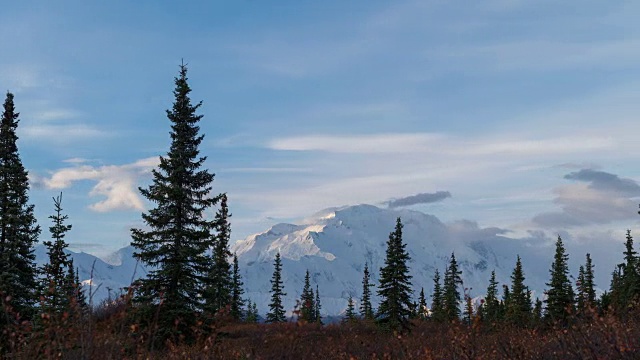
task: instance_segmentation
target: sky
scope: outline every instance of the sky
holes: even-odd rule
[[[638,228],[640,134],[640,51],[640,3],[632,1],[548,1],[490,0],[478,2],[448,1],[188,1],[23,1],[4,4],[0,17],[0,89],[13,92],[20,115],[19,151],[31,177],[31,198],[46,239],[54,196],[63,193],[63,206],[74,229],[66,236],[73,250],[103,255],[130,243],[130,228],[143,226],[140,214],[151,206],[136,189],[151,183],[150,171],[169,149],[169,122],[164,111],[172,106],[173,80],[182,61],[188,64],[192,101],[203,101],[201,131],[205,136],[201,149],[208,169],[216,174],[213,191],[228,193],[234,241],[280,222],[297,222],[327,207],[365,203],[394,208],[410,208],[432,214],[444,221],[466,219],[507,230],[511,237],[561,234],[570,241],[600,249],[622,246],[625,230]]]

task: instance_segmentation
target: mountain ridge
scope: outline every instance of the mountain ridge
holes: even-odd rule
[[[525,283],[534,293],[533,297],[542,298],[553,253],[552,240],[538,236],[520,239],[509,238],[507,230],[495,227],[481,227],[473,221],[465,220],[443,223],[436,216],[413,210],[380,208],[372,205],[363,204],[325,209],[305,219],[299,224],[278,223],[262,232],[237,241],[230,248],[237,254],[245,287],[245,297],[257,303],[260,314],[268,312],[270,282],[275,254],[280,252],[283,263],[283,280],[286,295],[282,301],[290,315],[300,297],[306,270],[310,272],[312,285],[318,285],[323,309],[321,314],[332,316],[341,314],[346,309],[348,296],[352,296],[358,307],[361,293],[362,275],[365,263],[369,265],[373,284],[377,283],[380,268],[384,263],[388,235],[394,229],[396,218],[401,217],[403,224],[403,238],[411,258],[409,264],[415,299],[423,287],[429,300],[433,285],[433,274],[437,268],[443,275],[452,253],[456,255],[464,283],[463,287],[473,298],[484,294],[492,270],[496,271],[497,280],[502,284],[510,284],[510,277],[518,254],[522,259],[526,278]],[[146,274],[146,269],[133,258],[133,247],[127,246],[102,259],[86,253],[69,252],[79,270],[80,279],[87,288],[92,285],[94,304],[116,294],[133,280]],[[46,261],[46,250],[40,244],[36,250],[39,265]],[[374,287],[373,305],[378,302]],[[93,273],[93,284],[90,280]]]

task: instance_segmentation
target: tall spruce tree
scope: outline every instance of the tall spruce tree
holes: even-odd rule
[[[210,269],[210,257],[208,253],[214,242],[213,232],[218,223],[206,219],[205,212],[217,204],[220,196],[210,197],[214,174],[203,168],[206,157],[200,155],[199,147],[204,137],[200,134],[198,124],[202,116],[195,113],[202,103],[192,104],[189,95],[191,91],[187,81],[187,67],[183,63],[175,80],[174,101],[172,109],[166,112],[171,124],[171,146],[166,156],[161,156],[159,167],[152,171],[153,183],[147,188],[140,188],[141,194],[156,206],[141,215],[146,228],[131,228],[132,244],[135,249],[134,256],[149,268],[148,276],[138,282],[135,300],[141,320],[150,319],[159,329],[156,340],[179,335],[188,337],[196,323],[196,312],[202,309],[204,292],[207,288],[207,275]],[[158,312],[158,305],[163,308]]]
[[[499,320],[500,307],[500,303],[498,299],[498,283],[496,280],[496,275],[494,269],[491,274],[489,285],[487,289],[487,293],[484,300],[482,304],[480,313],[483,321],[489,323],[493,323]]]
[[[370,275],[367,262],[365,263],[363,279],[362,281],[363,291],[360,307],[360,314],[363,319],[370,320],[374,319],[374,313],[371,301],[371,289],[374,285],[370,283]]]
[[[315,322],[315,303],[314,294],[312,288],[311,288],[309,271],[307,270],[305,275],[304,284],[300,300],[300,320],[308,322]]]
[[[319,288],[317,284],[316,287],[315,300],[314,307],[315,305],[315,310],[314,321],[318,324],[323,324],[321,313],[321,305],[320,301]]]
[[[450,321],[460,318],[460,310],[459,306],[461,299],[459,288],[462,284],[462,279],[461,277],[462,273],[458,268],[454,253],[452,253],[449,265],[445,273],[443,293],[443,306],[446,319]]]
[[[285,315],[285,311],[282,302],[282,297],[287,295],[283,291],[283,284],[281,270],[282,272],[282,265],[280,253],[277,253],[274,261],[274,270],[271,281],[271,301],[269,305],[270,310],[266,317],[266,321],[272,323],[284,322],[286,320]]]
[[[446,319],[444,308],[444,300],[440,278],[440,273],[436,268],[433,280],[434,281],[434,285],[432,297],[431,316],[434,320],[439,321]]]
[[[205,294],[206,310],[213,314],[228,307],[232,306],[233,276],[231,265],[228,259],[232,255],[229,250],[230,232],[230,227],[229,218],[231,215],[228,210],[226,194],[221,194],[220,199],[220,207],[214,219],[216,231],[212,252],[212,263],[208,274],[207,283],[207,288]],[[239,316],[239,310],[235,308],[236,312],[235,315]]]
[[[386,253],[385,266],[380,269],[380,277],[378,294],[381,298],[381,302],[378,309],[377,318],[379,323],[392,329],[406,328],[408,325],[408,320],[411,315],[412,302],[411,301],[411,275],[409,275],[409,269],[407,264],[410,258],[402,238],[402,230],[403,226],[399,216],[396,221],[395,230],[390,233]]]
[[[585,284],[585,273],[584,266],[581,265],[579,268],[578,276],[576,280],[576,288],[577,292],[576,297],[576,309],[577,313],[584,313],[586,307],[586,291],[584,286]]]
[[[591,257],[588,252],[586,255],[586,260],[584,268],[584,283],[585,299],[587,303],[587,306],[591,307],[595,306],[596,302],[595,285],[594,277],[595,279],[594,268]]]
[[[243,283],[239,269],[237,254],[233,254],[233,259],[232,281],[231,296],[231,304],[230,308],[231,314],[236,320],[241,320],[242,316],[242,309],[244,305],[244,301],[242,297],[244,292],[243,287]]]
[[[37,284],[37,267],[35,263],[34,247],[37,242],[40,231],[34,215],[34,206],[29,204],[28,192],[29,188],[28,172],[23,165],[19,153],[17,143],[18,137],[16,133],[19,122],[19,114],[15,109],[13,93],[7,92],[0,121],[0,296],[3,300],[0,304],[0,338],[6,338],[2,333],[8,325],[11,319],[16,320],[15,316],[3,316],[9,313],[17,315],[22,319],[30,319],[34,312],[34,306],[37,300],[36,292]],[[11,300],[5,306],[6,298]]]
[[[69,309],[70,304],[73,300],[73,296],[72,289],[74,288],[75,278],[72,261],[65,250],[68,246],[65,240],[66,233],[71,230],[72,226],[65,223],[69,215],[62,215],[62,193],[58,196],[53,198],[54,206],[54,215],[49,216],[53,223],[49,230],[51,234],[52,241],[42,241],[47,249],[48,259],[48,263],[44,264],[41,269],[42,279],[41,277],[40,292],[42,303],[39,310],[44,314],[47,314],[52,317],[61,314]]]
[[[627,306],[637,299],[640,294],[640,275],[638,272],[638,265],[639,263],[637,253],[634,249],[634,241],[630,230],[627,229],[624,256],[625,260],[621,277],[621,302],[619,307],[621,309]]]
[[[554,258],[550,272],[551,277],[550,282],[546,284],[549,288],[547,291],[546,308],[546,316],[550,321],[565,323],[569,316],[574,310],[574,294],[572,285],[569,279],[568,258],[561,237],[558,236]]]
[[[528,289],[524,284],[525,277],[523,271],[520,257],[518,254],[516,265],[511,276],[511,287],[509,299],[506,304],[506,312],[505,316],[507,321],[516,325],[525,326],[529,324],[531,316],[532,306]]]

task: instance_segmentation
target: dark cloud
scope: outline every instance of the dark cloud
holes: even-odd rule
[[[438,191],[434,193],[422,193],[414,195],[396,199],[391,200],[386,203],[389,208],[394,208],[414,205],[419,204],[424,204],[438,202],[451,197],[451,193],[448,191]]]
[[[569,228],[594,224],[606,224],[616,221],[628,220],[637,217],[637,203],[633,198],[640,195],[640,185],[632,179],[622,178],[614,174],[592,169],[583,169],[564,175],[564,179],[588,183],[586,187],[582,184],[574,184],[553,189],[557,196],[553,201],[561,207],[561,211],[547,212],[536,215],[533,219],[534,223],[546,228],[558,229]]]
[[[579,171],[570,173],[564,176],[565,179],[574,180],[585,182],[589,182],[591,187],[598,190],[605,190],[619,192],[631,196],[640,196],[640,185],[632,179],[621,178],[617,175],[601,171],[590,169],[583,169]]]

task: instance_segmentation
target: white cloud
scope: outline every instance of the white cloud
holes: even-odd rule
[[[334,153],[390,154],[397,153],[413,154],[418,153],[429,153],[445,155],[470,156],[515,155],[557,155],[601,150],[613,147],[616,143],[612,138],[589,136],[572,136],[536,139],[529,139],[525,138],[515,139],[511,135],[499,136],[471,137],[467,138],[429,133],[405,134],[343,135],[334,136],[328,135],[310,135],[275,139],[267,143],[268,148],[276,150],[307,151],[320,151]]]
[[[78,111],[70,109],[58,109],[54,108],[52,109],[38,111],[31,115],[30,119],[38,121],[67,120],[77,118],[83,114]]]
[[[614,174],[586,169],[578,171],[565,175],[564,179],[581,181],[577,183],[558,187],[553,190],[555,196],[554,203],[561,207],[561,211],[544,212],[535,216],[532,221],[539,226],[557,228],[572,228],[578,226],[584,226],[592,224],[607,224],[617,221],[636,219],[637,202],[635,198],[640,195],[640,187],[637,182],[631,179],[621,178]]]
[[[320,151],[338,153],[400,153],[426,151],[443,137],[436,134],[381,134],[379,135],[356,135],[348,136],[314,135],[293,137],[274,139],[267,144],[270,149],[280,150],[309,151]]]
[[[60,124],[56,125],[52,124],[38,124],[34,125],[26,125],[21,129],[19,130],[20,134],[26,138],[65,143],[72,139],[83,139],[101,137],[110,135],[109,133],[86,124]]]
[[[89,208],[94,211],[103,212],[118,210],[145,210],[142,200],[138,194],[137,184],[140,177],[150,172],[159,162],[159,156],[139,160],[131,164],[99,166],[79,165],[58,170],[53,173],[49,178],[41,179],[42,183],[49,189],[63,189],[72,186],[75,182],[88,180],[97,182],[88,194],[93,197],[97,196],[104,197],[104,200],[91,204]]]

